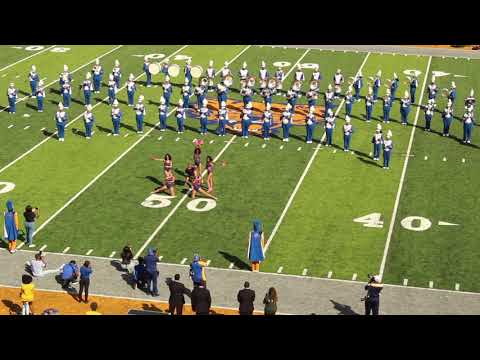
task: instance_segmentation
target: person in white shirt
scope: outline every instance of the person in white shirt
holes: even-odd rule
[[[46,270],[47,264],[43,256],[42,257],[42,252],[38,252],[40,253],[35,254],[35,259],[27,263],[29,266],[33,276],[36,277],[41,277],[48,274],[54,273],[58,273],[61,269],[63,267],[57,268],[59,269]]]

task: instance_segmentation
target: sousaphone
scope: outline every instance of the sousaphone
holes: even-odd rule
[[[151,63],[148,67],[149,72],[153,75],[156,75],[160,73],[161,69],[160,64],[158,63]]]
[[[201,77],[203,72],[203,68],[201,66],[197,65],[191,68],[191,74],[193,78],[199,78]]]
[[[177,64],[173,64],[168,67],[168,75],[171,77],[177,77],[180,73],[180,66]]]

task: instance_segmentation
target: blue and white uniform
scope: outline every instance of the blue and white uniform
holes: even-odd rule
[[[163,96],[165,99],[167,107],[170,103],[170,98],[172,94],[173,90],[173,88],[169,80],[169,78],[166,78],[164,83],[162,84],[163,92]]]
[[[349,88],[345,97],[345,111],[346,115],[351,116],[353,104],[355,100],[352,94],[352,92]]]
[[[378,161],[379,159],[381,149],[383,142],[383,137],[380,125],[377,125],[377,129],[373,137],[372,138],[371,142],[373,145],[373,160]]]
[[[147,56],[145,56],[144,59],[143,70],[145,73],[147,79],[146,84],[147,87],[151,87],[152,85],[152,74],[151,74],[149,69],[150,63]]]
[[[470,144],[471,142],[473,126],[474,126],[474,117],[473,113],[467,112],[466,112],[463,117],[463,142],[466,143]]]
[[[392,98],[389,93],[388,91],[387,94],[382,98],[383,102],[383,122],[385,123],[389,123],[390,121],[390,113],[392,105]]]
[[[189,81],[187,78],[185,81],[185,85],[183,86],[181,91],[182,93],[183,106],[185,109],[189,108],[189,101],[191,94],[191,86],[189,85]]]
[[[242,114],[241,129],[243,138],[248,138],[249,136],[249,128],[251,124],[252,110],[252,104],[248,103],[246,107],[243,109]]]
[[[428,99],[436,99],[437,94],[438,90],[437,91],[437,86],[432,80],[432,82],[428,87]]]
[[[134,77],[133,74],[130,74],[129,78],[126,84],[127,94],[128,101],[128,105],[129,107],[133,107],[135,105],[134,103],[135,99],[136,85],[134,81]]]
[[[360,93],[363,86],[363,77],[361,71],[355,79],[353,85],[353,87],[355,91],[355,99],[358,103],[360,100]]]
[[[249,75],[249,71],[248,71],[246,62],[244,62],[241,69],[239,71],[240,84],[242,84],[242,86],[246,86],[248,77]]]
[[[318,65],[316,65],[314,70],[312,74],[311,80],[313,81],[314,80],[320,82],[322,80],[322,76],[319,70],[319,69]]]
[[[229,65],[227,61],[226,63],[225,61],[224,66],[221,70],[221,78],[224,79],[228,76],[232,76],[231,70],[229,69],[228,65]]]
[[[270,88],[266,87],[267,88],[262,89],[261,94],[264,100],[264,104],[266,108],[268,105],[266,104],[272,104],[272,98],[273,92]]]
[[[302,70],[300,65],[298,65],[297,70],[294,77],[295,81],[299,81],[303,83],[305,80],[305,76],[303,71]]]
[[[288,143],[289,139],[289,132],[291,126],[292,126],[291,122],[292,116],[291,110],[292,108],[288,103],[287,106],[285,110],[282,114],[281,116],[281,120],[283,135],[283,141]]]
[[[348,116],[346,116],[345,121],[346,121],[344,125],[343,124],[344,142],[344,151],[349,153],[350,149],[351,138],[354,131],[353,126],[350,122],[350,117]]]
[[[117,60],[115,60],[115,65],[112,70],[112,74],[114,78],[115,83],[118,90],[121,86],[121,79],[122,75],[119,61]]]
[[[206,96],[207,88],[203,86],[200,85],[195,87],[194,94],[196,95],[197,101],[197,107],[199,110],[202,106],[204,99],[206,99]]]
[[[334,104],[334,93],[332,89],[332,86],[329,84],[324,96],[325,102],[325,108],[327,112],[329,109],[333,110],[335,105]]]
[[[138,102],[135,106],[136,121],[137,129],[137,133],[142,134],[143,132],[144,119],[146,114],[146,110],[144,102],[144,96],[140,94],[138,101]]]
[[[474,96],[474,91],[472,88],[469,95],[465,100],[465,108],[472,108],[472,112],[475,105],[476,100]]]
[[[82,86],[84,97],[84,101],[85,105],[90,105],[91,103],[91,94],[94,89],[92,82],[90,79],[91,78],[91,74],[89,73],[86,74],[86,78],[83,82]]]
[[[176,111],[177,127],[177,132],[180,134],[184,132],[184,124],[186,117],[186,110],[184,107],[183,101],[180,98],[179,102],[179,106],[178,106]]]
[[[225,85],[221,84],[217,84],[217,97],[219,109],[221,107],[221,103],[223,102],[227,103],[228,89]]]
[[[57,135],[60,142],[64,142],[65,129],[68,119],[67,113],[64,110],[64,106],[61,104],[58,105],[58,110],[55,115],[55,118],[57,130]]]
[[[65,81],[63,85],[62,93],[63,97],[63,102],[64,108],[68,109],[70,105],[71,97],[72,93],[72,89],[70,83],[71,82]]]
[[[373,102],[377,102],[378,98],[378,93],[381,86],[381,71],[379,71],[375,77],[373,85]]]
[[[332,110],[327,110],[327,115],[325,121],[326,141],[326,145],[327,147],[332,146],[333,140],[333,133],[335,126],[335,118]]]
[[[109,76],[108,89],[108,100],[110,105],[112,105],[116,99],[117,87],[113,74],[110,74]]]
[[[450,136],[449,133],[450,126],[452,122],[453,118],[453,109],[452,107],[447,105],[447,106],[442,114],[443,124],[443,132],[442,136],[448,137]]]
[[[31,97],[35,97],[38,83],[40,80],[40,78],[37,72],[36,73],[36,68],[33,64],[31,70],[29,73],[28,77],[31,89]]]
[[[408,116],[411,110],[411,100],[410,96],[406,90],[404,98],[401,99],[401,104],[400,108],[401,120],[402,125],[406,126],[408,122]]]
[[[37,107],[38,112],[43,112],[44,101],[46,94],[44,88],[44,86],[43,81],[40,81],[36,89]]]
[[[214,84],[216,72],[213,66],[213,62],[211,59],[209,62],[209,66],[206,70],[206,76],[208,81],[207,90],[209,92],[214,91]]]
[[[275,73],[275,78],[277,81],[276,92],[280,93],[283,87],[283,82],[285,78],[285,74],[281,67],[279,67]]]
[[[270,140],[270,132],[271,126],[273,122],[273,117],[272,113],[268,107],[266,111],[264,111],[262,118],[262,136],[264,140]]]
[[[167,116],[168,106],[164,97],[162,96],[160,99],[159,111],[160,131],[162,132],[166,131],[167,125]]]
[[[344,78],[342,74],[340,69],[339,68],[333,78],[334,84],[334,98],[337,99],[340,97],[341,91],[341,87],[344,82]]]
[[[249,87],[248,86],[241,89],[241,94],[243,98],[243,102],[245,108],[246,106],[246,105],[252,101],[253,90]]]
[[[95,118],[92,112],[92,107],[91,105],[87,105],[87,110],[84,115],[84,119],[85,133],[86,139],[91,139],[93,126],[94,126]]]
[[[410,89],[411,103],[414,104],[416,99],[415,94],[416,96],[416,92],[418,85],[418,80],[416,76],[415,76],[411,79],[410,84]]]
[[[64,70],[59,76],[59,81],[60,93],[64,92],[63,91],[63,86],[66,80],[64,79],[67,79],[69,83],[71,83],[73,79],[69,71],[68,70],[68,66],[66,65],[64,65]]]
[[[95,93],[99,93],[101,89],[104,71],[100,63],[98,58],[92,70],[93,79],[94,91]]]
[[[365,97],[366,116],[366,122],[370,122],[371,120],[372,113],[373,109],[373,101],[372,90],[370,87],[369,92]]]
[[[287,93],[287,101],[288,103],[291,107],[291,111],[293,112],[295,111],[295,107],[298,97],[298,93],[292,89],[289,89]]]
[[[259,71],[259,79],[265,81],[269,78],[269,74],[265,64],[262,60],[261,69]]]
[[[7,90],[7,95],[9,107],[9,113],[11,114],[15,114],[16,110],[16,101],[18,92],[13,83],[12,82]]]
[[[452,101],[452,105],[454,105],[457,94],[456,86],[455,82],[452,82],[451,86],[451,90],[450,88],[447,98]]]
[[[200,112],[200,134],[202,135],[206,135],[208,131],[207,124],[208,126],[208,117],[209,113],[208,104],[208,100],[204,99],[202,106],[199,110]]]
[[[393,148],[393,142],[391,139],[391,132],[389,131],[387,135],[387,139],[383,141],[383,168],[385,169],[389,169],[390,161]]]
[[[427,104],[424,108],[425,114],[425,131],[431,131],[431,122],[433,118],[434,112],[435,107],[436,105],[433,99],[430,102],[429,100]]]
[[[394,73],[394,77],[390,85],[390,94],[392,101],[392,103],[395,102],[396,98],[396,91],[398,90],[399,86],[399,81],[398,77],[396,73]]]
[[[313,140],[314,131],[317,123],[314,112],[314,108],[312,108],[306,116],[305,122],[306,130],[306,143],[308,144],[312,144]]]
[[[218,113],[219,119],[219,125],[217,131],[218,136],[225,136],[226,132],[226,126],[228,122],[228,110],[226,107],[226,103],[222,103],[220,109]]]
[[[111,112],[111,116],[113,125],[113,136],[118,136],[119,134],[121,121],[123,116],[122,112],[118,106],[118,100],[113,101],[113,107]]]
[[[165,79],[168,75],[168,69],[170,65],[169,64],[169,59],[165,59],[165,60],[166,61],[162,62],[161,67],[161,73],[163,73],[165,77]]]
[[[190,88],[192,85],[192,81],[191,66],[191,61],[189,58],[186,62],[185,68],[184,70],[186,85],[187,83]],[[187,106],[184,107],[188,107],[188,104]]]
[[[317,91],[311,90],[309,91],[308,91],[306,95],[307,99],[308,106],[309,108],[313,106],[314,107],[317,105],[318,95]]]

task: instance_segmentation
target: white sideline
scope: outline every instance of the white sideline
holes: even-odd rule
[[[415,131],[417,124],[420,112],[422,102],[426,85],[428,79],[432,56],[430,56],[428,62],[423,83],[420,97],[414,122],[411,133],[409,142],[402,172],[397,193],[391,218],[382,260],[380,267],[379,274],[382,278],[385,268],[389,247],[397,213],[401,194],[408,164],[410,157],[410,152],[412,147]]]
[[[120,45],[116,47],[101,55],[79,67],[75,69],[70,73],[73,74],[87,66],[92,63],[97,59],[103,58],[105,56],[115,51],[121,47],[125,46],[124,45]],[[52,85],[59,82],[57,81],[59,80],[54,80],[44,86],[45,89]],[[24,97],[17,100],[16,103],[17,104],[22,101],[26,99],[30,98],[30,95]],[[7,106],[0,110],[0,113],[5,111],[10,107],[8,106]]]
[[[57,133],[56,131],[43,140],[14,160],[0,169],[0,173],[1,173],[29,154],[39,147],[44,143],[54,137]],[[82,113],[72,120],[67,123],[66,128],[79,119],[84,115],[84,111]],[[92,109],[95,108],[101,104],[109,97],[105,97],[101,102],[97,102],[96,104],[92,106]],[[187,45],[170,55],[170,56],[174,55],[179,51],[189,45]],[[120,88],[117,92],[117,93],[124,89],[126,86],[125,84],[124,86]],[[134,79],[136,80],[141,77],[144,73],[141,74]],[[110,132],[107,136],[112,134]]]
[[[288,210],[292,203],[294,198],[311,166],[318,153],[321,148],[320,146],[317,146],[306,167],[288,200],[286,205],[276,224],[269,237],[264,249],[264,253],[266,253],[284,218]],[[368,52],[355,76],[357,76],[364,66],[371,52]],[[345,100],[342,99],[335,113],[335,118],[342,108],[343,104]],[[325,132],[322,137],[321,142],[323,142],[325,138]]]
[[[27,60],[31,58],[47,51],[53,48],[58,45],[53,45],[51,46],[26,57],[14,63],[8,65],[0,69],[0,73],[1,72],[17,64]]]

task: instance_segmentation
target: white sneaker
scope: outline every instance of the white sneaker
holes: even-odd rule
[[[119,134],[113,134],[113,136],[119,136]]]
[[[37,246],[35,244],[31,244],[27,247],[32,248]]]
[[[91,139],[91,137],[86,137],[87,140]]]

